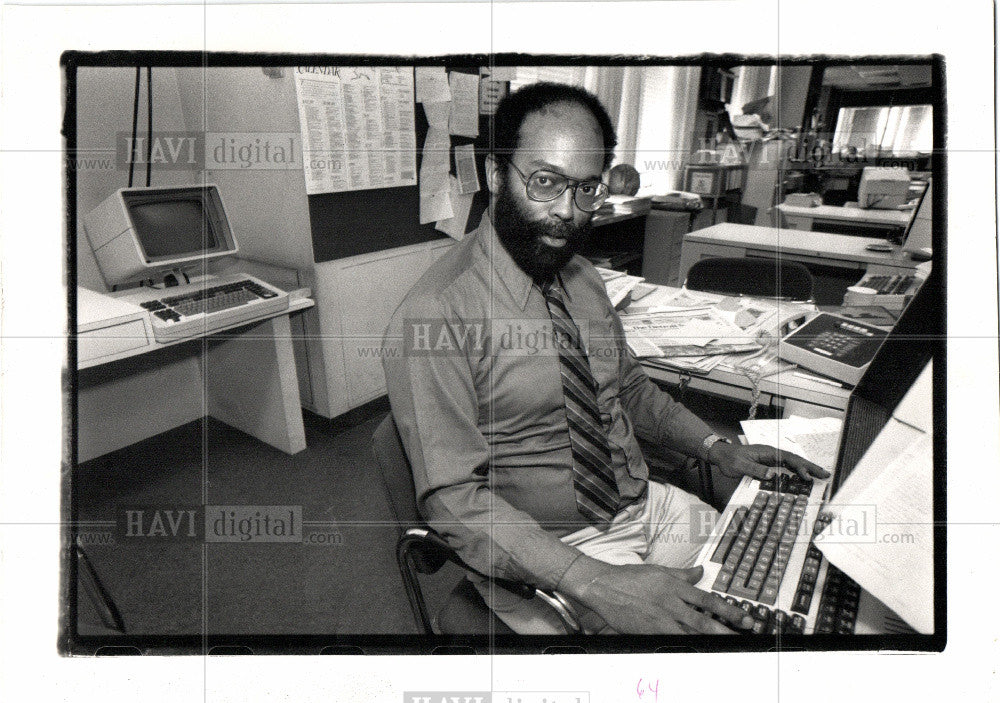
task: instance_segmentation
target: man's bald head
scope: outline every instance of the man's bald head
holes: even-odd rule
[[[609,116],[597,97],[582,88],[565,84],[543,82],[526,86],[506,97],[501,101],[494,116],[492,125],[494,144],[493,153],[498,156],[511,157],[521,143],[522,129],[527,116],[537,113],[541,116],[549,115],[572,120],[595,130],[603,147],[602,163],[605,170],[609,167],[613,159],[617,139]]]

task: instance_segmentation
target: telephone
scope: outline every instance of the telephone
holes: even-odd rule
[[[773,320],[764,320],[757,329],[756,336],[758,342],[765,346],[775,343],[805,323],[808,313],[804,311],[797,311],[787,312],[779,310],[774,313]]]
[[[840,316],[827,313],[820,313],[805,324],[785,336],[778,348],[778,355],[783,359],[820,374],[854,385],[858,382],[888,334],[886,330]]]

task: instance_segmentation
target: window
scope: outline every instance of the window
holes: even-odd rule
[[[834,152],[851,146],[861,151],[871,146],[895,154],[910,152],[930,152],[932,148],[932,105],[912,105],[908,106],[892,106],[843,108],[839,110],[833,142]]]

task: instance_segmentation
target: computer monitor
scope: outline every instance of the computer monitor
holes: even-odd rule
[[[909,253],[915,253],[921,256],[925,256],[928,250],[932,249],[932,181],[928,180],[928,184],[921,197],[914,214],[903,236],[902,250]]]
[[[833,489],[836,490],[853,470],[888,421],[897,406],[932,357],[944,330],[941,313],[943,297],[940,293],[936,277],[927,280],[905,309],[890,334],[881,346],[849,398],[839,446]]]
[[[83,222],[87,238],[102,274],[109,287],[120,285],[211,259],[237,254],[238,246],[228,220],[218,188],[214,185],[175,186],[120,189],[85,216]]]

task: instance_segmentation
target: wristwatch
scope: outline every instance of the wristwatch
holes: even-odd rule
[[[729,440],[714,433],[712,433],[705,438],[702,444],[702,449],[703,459],[707,462],[710,449],[717,443],[720,442],[730,443]]]

